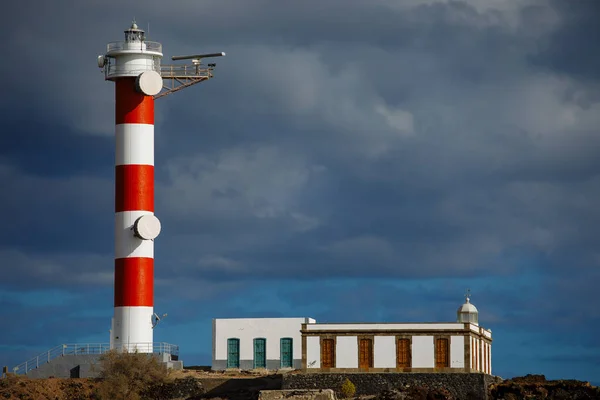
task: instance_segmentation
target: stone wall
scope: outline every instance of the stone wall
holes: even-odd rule
[[[258,400],[336,400],[333,390],[329,389],[317,390],[262,390],[259,395]]]
[[[432,389],[443,388],[449,391],[455,398],[484,400],[488,400],[488,389],[490,384],[500,382],[500,378],[478,373],[342,373],[310,373],[308,374],[292,374],[283,376],[282,389],[332,389],[338,392],[343,381],[347,378],[356,386],[356,395],[375,395],[387,390],[396,389],[407,385],[427,387]]]

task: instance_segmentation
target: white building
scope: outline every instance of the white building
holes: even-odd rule
[[[232,368],[247,370],[259,368],[276,369],[289,368],[300,369],[302,365],[302,338],[300,330],[303,324],[314,324],[316,320],[309,318],[257,318],[253,319],[213,319],[213,343],[212,370],[222,370]]]
[[[245,369],[260,368],[275,369],[292,367],[310,372],[357,372],[361,371],[384,372],[478,372],[491,374],[491,331],[478,326],[478,310],[470,303],[468,295],[466,301],[457,311],[457,322],[439,323],[319,323],[309,318],[217,319],[213,321],[213,369],[238,368]]]

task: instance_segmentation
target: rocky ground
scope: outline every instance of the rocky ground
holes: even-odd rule
[[[549,381],[542,375],[526,375],[528,376],[508,379],[490,387],[489,400],[519,400],[523,399],[534,400],[542,399],[551,400],[600,400],[600,388],[592,386],[587,382],[572,380],[557,380]],[[378,395],[369,397],[373,400],[482,400],[480,399],[454,399],[445,389],[431,389],[423,387],[407,387],[385,391]]]
[[[94,391],[97,386],[96,381],[85,379],[62,379],[54,378],[39,380],[20,377],[9,376],[0,380],[0,399],[19,400],[29,399],[34,400],[42,399],[55,400],[69,399],[70,400],[85,400],[94,398]]]
[[[557,380],[549,381],[542,375],[526,375],[528,376],[514,378],[503,382],[497,385],[493,385],[490,389],[491,398],[501,400],[534,399],[559,399],[563,400],[596,399],[600,399],[600,388],[592,386],[587,382],[572,380]]]
[[[281,378],[277,375],[261,373],[245,373],[235,372],[219,373],[196,370],[185,370],[172,373],[167,383],[155,387],[146,395],[148,399],[204,399],[257,400],[260,390],[272,390],[281,388]],[[585,382],[570,380],[547,381],[543,375],[528,375],[528,376],[509,379],[490,387],[490,400],[545,399],[549,400],[558,399],[565,400],[596,399],[600,400],[600,389]],[[0,400],[27,400],[71,400],[98,399],[97,389],[98,381],[93,379],[49,379],[39,380],[10,376],[0,380]],[[370,396],[362,396],[360,400],[455,400],[444,389],[432,389],[421,387],[401,387]],[[459,399],[463,400],[482,400],[480,399]]]

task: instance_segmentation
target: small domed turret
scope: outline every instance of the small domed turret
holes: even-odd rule
[[[470,292],[469,290],[465,296],[466,302],[458,308],[457,313],[457,322],[462,323],[470,323],[478,325],[478,310],[474,305],[470,303]]]

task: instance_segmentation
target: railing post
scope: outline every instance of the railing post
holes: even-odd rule
[[[91,354],[89,352],[89,342],[87,345],[87,354]]]

